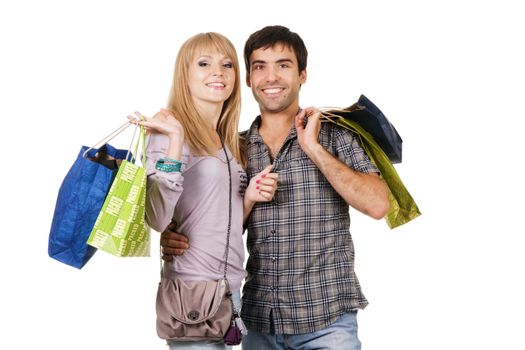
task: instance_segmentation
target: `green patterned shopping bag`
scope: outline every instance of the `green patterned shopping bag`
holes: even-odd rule
[[[134,256],[149,256],[150,238],[149,229],[145,222],[146,174],[145,167],[145,131],[143,127],[137,127],[134,134],[130,148],[135,145],[133,154],[137,154],[138,146],[142,143],[142,165],[136,165],[133,156],[130,161],[123,161],[113,182],[87,242],[90,245],[114,255],[127,257]],[[139,133],[138,139],[134,140],[138,129]]]

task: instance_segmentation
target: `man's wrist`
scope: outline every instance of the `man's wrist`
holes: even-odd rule
[[[316,162],[318,159],[325,151],[324,147],[320,144],[319,143],[315,143],[315,144],[310,145],[304,149],[305,154],[313,161]]]

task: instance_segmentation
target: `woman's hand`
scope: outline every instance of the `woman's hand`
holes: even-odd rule
[[[245,201],[254,202],[267,202],[272,200],[275,194],[277,188],[278,178],[278,174],[270,172],[273,166],[269,165],[262,171],[252,178],[245,192]]]
[[[181,160],[182,154],[182,149],[184,142],[184,130],[181,123],[167,110],[161,107],[160,111],[155,114],[153,118],[149,118],[144,116],[138,112],[134,114],[138,117],[128,116],[128,118],[132,124],[144,126],[148,132],[163,134],[167,136],[169,140],[168,150],[166,156],[169,158],[177,160]]]
[[[270,172],[273,166],[271,164],[262,171],[251,179],[249,184],[245,192],[243,204],[243,222],[245,224],[256,202],[268,202],[272,200],[276,192],[278,180],[278,174]]]
[[[181,124],[171,113],[171,112],[163,108],[161,108],[159,112],[158,112],[151,118],[144,116],[138,112],[134,113],[138,117],[128,116],[129,121],[136,125],[140,125],[145,127],[147,131],[154,132],[166,135],[171,139],[175,139],[184,140],[184,130]]]

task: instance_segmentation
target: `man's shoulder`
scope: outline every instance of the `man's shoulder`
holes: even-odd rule
[[[239,132],[239,136],[240,138],[245,140],[246,141],[250,140],[249,139],[252,135],[256,135],[258,132],[258,128],[260,124],[260,116],[257,116],[253,121],[249,127],[248,129]]]

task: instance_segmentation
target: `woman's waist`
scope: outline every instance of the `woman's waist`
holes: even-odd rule
[[[165,263],[163,273],[163,277],[174,280],[175,279],[179,279],[185,281],[212,281],[220,279],[224,277],[224,264],[211,268],[203,264],[196,262],[190,264],[178,263],[172,262],[174,263]],[[226,273],[226,278],[229,284],[231,290],[236,290],[240,289],[242,281],[246,276],[247,274],[246,270],[240,265],[231,265],[229,263]],[[178,260],[177,256],[174,260]],[[222,270],[218,268],[220,266]]]

